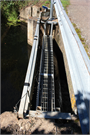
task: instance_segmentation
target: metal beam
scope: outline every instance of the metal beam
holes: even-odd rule
[[[28,66],[25,80],[25,84],[29,83],[31,85],[27,86],[29,85],[24,85],[22,93],[21,100],[19,108],[18,115],[19,118],[23,118],[23,114],[26,113],[27,109],[28,111],[28,106],[30,102],[30,101],[29,97],[30,98],[32,83],[34,74],[36,59],[38,47],[39,37],[39,27],[40,19],[38,19],[36,29],[34,38],[33,45],[30,57]]]
[[[50,11],[50,16],[49,20],[52,20],[53,16],[53,0],[51,0],[51,4]]]
[[[90,74],[90,60],[82,44],[80,39],[77,34],[73,26],[66,13],[63,6],[62,5],[61,1],[59,0],[59,3],[62,9],[62,13],[63,12],[65,17],[72,32],[79,46],[81,52],[84,60],[88,69],[88,70]]]

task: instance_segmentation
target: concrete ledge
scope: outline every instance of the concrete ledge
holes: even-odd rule
[[[21,10],[20,11],[20,15],[19,15],[21,19],[26,20],[24,21],[28,20],[29,17],[39,17],[40,11],[40,7],[34,6],[30,6],[25,8]]]
[[[55,119],[63,119],[67,120],[65,119],[70,120],[74,120],[78,119],[78,117],[74,115],[70,114],[72,113],[68,113],[54,112],[49,112],[35,111],[29,111],[29,115],[26,116],[28,117],[29,116],[33,117],[42,118]]]

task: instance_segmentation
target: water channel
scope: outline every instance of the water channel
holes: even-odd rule
[[[13,111],[13,108],[18,101],[19,100],[20,100],[23,88],[23,86],[27,69],[29,59],[31,50],[31,46],[27,44],[27,24],[23,23],[20,24],[22,25],[16,27],[12,26],[11,27],[8,33],[4,39],[1,46],[1,113],[3,113],[5,111]],[[64,64],[63,57],[63,56],[57,44],[54,39],[53,43],[54,53],[54,63],[55,81],[55,103],[56,107],[60,106],[62,112],[70,112],[71,110],[70,100],[69,95],[67,82]],[[40,47],[38,52],[37,59],[37,60],[35,72],[33,88],[32,94],[31,107],[32,110],[35,110],[36,102],[36,94],[38,78],[39,69],[40,59],[40,53],[41,49]],[[67,93],[67,95],[63,95],[63,91]]]
[[[29,59],[31,48],[27,43],[27,25],[22,23],[21,22],[20,26],[15,26],[17,27],[11,26],[11,27],[8,32],[1,45],[1,113],[5,111],[13,111],[13,108],[17,102],[21,97],[21,95],[23,87],[25,77],[27,69]]]

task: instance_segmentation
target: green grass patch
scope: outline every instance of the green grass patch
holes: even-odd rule
[[[50,7],[50,3],[52,2],[48,1],[43,1],[42,4],[42,6],[45,6]]]
[[[67,13],[68,13],[67,8],[70,4],[70,0],[61,0],[61,2],[66,12]]]
[[[74,23],[72,23],[74,27],[75,28],[76,28],[76,24]]]
[[[81,35],[81,33],[80,29],[76,28],[75,27],[76,32]]]
[[[83,38],[82,38],[80,29],[78,28],[77,27],[75,23],[72,23],[75,29],[75,30],[77,33],[82,43],[87,54],[90,60],[90,54],[88,52],[88,48],[89,50],[88,45],[86,45],[86,40]]]
[[[36,5],[39,1],[40,0],[35,0],[33,4]]]
[[[45,1],[45,4],[49,4],[50,2],[49,1]]]

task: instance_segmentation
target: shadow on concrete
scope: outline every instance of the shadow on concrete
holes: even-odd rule
[[[11,26],[11,27],[8,33],[4,39],[1,45],[1,79],[1,113],[3,113],[5,111],[13,111],[13,108],[18,101],[19,100],[20,100],[22,92],[24,82],[27,69],[29,58],[31,50],[31,46],[27,44],[27,25],[22,24],[19,26]]]
[[[85,100],[83,96],[84,94],[79,91],[81,90],[78,90],[78,94],[76,96],[75,94],[76,101],[78,112],[78,114],[81,126],[82,130],[82,133],[85,134],[89,133],[89,120],[90,122],[89,117],[89,110],[90,112],[89,108],[90,110],[89,105],[90,99],[86,98],[88,99],[85,98]],[[90,93],[87,94],[90,95]]]
[[[59,72],[58,71],[59,74],[58,75],[60,79],[61,91],[62,99],[62,103],[61,112],[72,112],[70,99],[68,86],[66,74],[64,61],[62,52],[61,51],[58,45],[54,39],[53,42],[53,48],[56,59],[58,64],[58,68]]]

